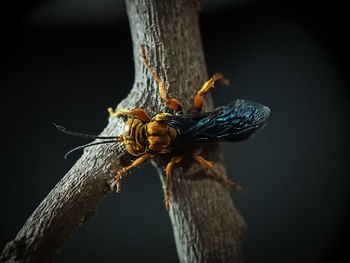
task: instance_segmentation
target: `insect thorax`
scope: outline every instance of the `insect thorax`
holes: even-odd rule
[[[162,120],[167,114],[163,113],[160,113],[155,116],[150,122],[146,124],[147,128],[146,127],[146,132],[150,150],[160,153],[167,153],[171,151],[170,147],[169,146],[173,140],[174,141],[177,136],[180,132],[178,130],[174,128],[169,126]]]

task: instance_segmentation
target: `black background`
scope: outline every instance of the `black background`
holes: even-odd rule
[[[220,70],[230,79],[230,86],[216,88],[212,93],[216,105],[224,105],[237,98],[249,99],[269,106],[272,111],[268,126],[252,140],[236,144],[223,144],[229,177],[244,187],[246,192],[233,195],[236,205],[248,224],[244,249],[247,262],[328,262],[344,255],[349,242],[343,239],[349,234],[347,211],[349,207],[348,148],[349,125],[346,68],[348,61],[348,31],[346,8],[340,1],[322,3],[310,1],[204,1],[200,19],[203,42],[209,75]],[[1,247],[14,237],[31,213],[74,163],[81,153],[77,153],[68,160],[62,159],[66,151],[87,141],[61,134],[50,123],[57,122],[72,129],[93,134],[99,133],[107,123],[107,106],[114,106],[128,94],[133,82],[133,64],[131,40],[124,4],[106,0],[85,2],[81,7],[78,0],[56,8],[44,9],[51,4],[55,7],[55,1],[39,1],[10,5],[3,10],[10,16],[3,22],[1,55],[4,66],[1,87],[2,136],[1,215],[0,219]],[[126,262],[178,262],[169,218],[164,208],[161,185],[154,168],[147,164],[131,172],[124,182],[122,194],[111,194],[101,202],[96,214],[76,231],[57,258],[57,262],[109,262],[113,261]],[[87,3],[100,8],[86,10]],[[112,3],[112,8],[103,4]]]

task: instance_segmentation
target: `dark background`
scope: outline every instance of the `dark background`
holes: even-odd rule
[[[220,70],[231,80],[229,87],[217,87],[212,93],[216,105],[224,105],[237,98],[249,99],[269,106],[272,110],[268,126],[252,140],[236,144],[223,144],[229,177],[245,187],[245,193],[233,194],[236,205],[248,224],[244,249],[247,262],[330,262],[341,256],[349,257],[345,250],[350,243],[344,239],[349,233],[347,211],[349,207],[348,148],[349,125],[346,68],[348,61],[348,31],[346,8],[338,1],[321,3],[310,1],[204,1],[200,21],[205,53],[209,75]],[[57,122],[72,129],[93,134],[99,133],[107,123],[107,106],[114,106],[128,94],[133,82],[133,64],[131,40],[123,2],[109,0],[97,1],[53,1],[17,2],[3,9],[10,16],[3,22],[1,59],[5,67],[1,79],[2,152],[0,246],[13,239],[31,213],[74,163],[81,153],[77,153],[68,160],[63,160],[64,152],[87,141],[61,134],[50,123]],[[161,185],[154,168],[147,164],[131,172],[124,184],[122,194],[111,194],[101,202],[96,214],[76,231],[57,258],[56,262],[115,262],[178,262],[170,221],[164,207]]]

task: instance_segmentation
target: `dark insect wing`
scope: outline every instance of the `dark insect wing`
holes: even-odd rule
[[[198,143],[212,141],[240,141],[248,138],[258,130],[263,127],[270,113],[270,109],[267,107],[257,103],[240,99],[232,102],[232,103],[225,107],[218,108],[211,112],[200,114],[176,116],[167,116],[164,120],[167,124],[180,130],[180,134],[173,143],[174,147],[190,143]]]

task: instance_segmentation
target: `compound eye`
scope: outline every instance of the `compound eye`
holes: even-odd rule
[[[127,125],[124,125],[123,131],[123,135],[127,136],[128,135],[130,134],[130,126],[126,124]]]

